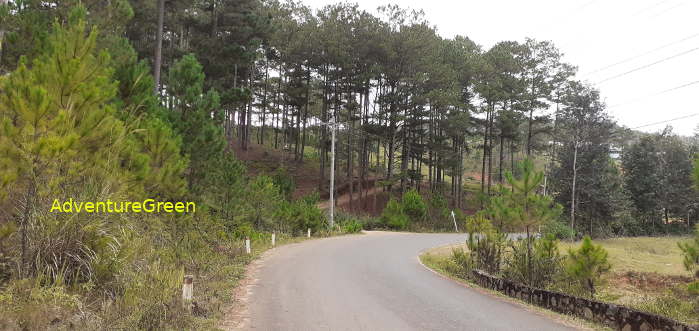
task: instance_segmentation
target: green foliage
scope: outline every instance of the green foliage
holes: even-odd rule
[[[505,189],[501,191],[505,199],[504,207],[506,211],[497,211],[496,214],[501,214],[509,221],[525,228],[528,235],[531,228],[553,219],[557,219],[561,214],[562,210],[561,206],[554,203],[550,197],[538,194],[536,192],[543,180],[543,172],[535,171],[533,162],[528,158],[518,164],[520,177],[515,178],[510,172],[506,173],[506,178],[512,189],[508,190]]]
[[[699,296],[699,281],[694,281],[688,285],[688,292],[693,295]]]
[[[272,178],[274,183],[279,189],[282,195],[285,199],[290,200],[292,194],[296,187],[293,176],[291,177],[286,168],[280,167],[275,172]]]
[[[156,260],[144,266],[145,270],[133,270],[126,272],[124,276],[132,279],[125,286],[123,294],[116,303],[117,308],[115,313],[124,315],[125,319],[121,320],[116,318],[115,322],[125,328],[146,330],[161,329],[169,325],[178,324],[182,327],[187,327],[187,322],[180,324],[177,320],[184,317],[181,302],[177,295],[181,287],[184,271],[180,269]]]
[[[696,190],[699,190],[699,156],[698,156],[694,159],[693,178]]]
[[[558,220],[550,220],[542,224],[541,229],[541,234],[544,236],[552,236],[558,239],[570,239],[574,234],[576,232],[563,222]]]
[[[481,213],[468,218],[466,228],[468,233],[467,246],[469,248],[473,265],[492,274],[496,274],[500,272],[507,241],[507,235],[492,226],[491,221],[483,217]]]
[[[206,181],[207,173],[213,169],[211,161],[222,155],[226,143],[220,125],[216,121],[220,119],[219,96],[214,90],[204,91],[204,75],[201,65],[193,55],[189,54],[184,56],[170,68],[168,89],[176,101],[174,111],[170,112],[170,122],[183,140],[183,152],[189,156],[190,160],[188,179],[190,189],[197,194],[203,194],[210,184]]]
[[[689,146],[680,138],[667,129],[663,133],[644,136],[624,150],[622,157],[622,165],[625,172],[624,185],[629,194],[635,210],[635,216],[643,221],[647,233],[656,233],[668,227],[670,218],[679,218],[686,219],[688,208],[696,202],[696,194],[692,187],[692,163]]]
[[[53,319],[63,319],[68,318],[80,308],[81,304],[79,295],[71,294],[66,287],[61,285],[43,286],[39,279],[21,279],[13,282],[0,290],[0,326],[4,329],[14,329],[37,330],[45,329]]]
[[[184,178],[184,174],[189,162],[181,153],[181,140],[174,133],[169,125],[158,118],[153,116],[148,116],[142,126],[144,130],[137,132],[136,137],[140,140],[141,150],[149,157],[148,166],[148,171],[143,180],[144,187],[151,197],[161,197],[167,199],[177,199],[185,196],[186,192],[186,182]]]
[[[600,245],[594,245],[589,236],[585,236],[579,249],[570,249],[565,265],[565,272],[572,280],[576,282],[581,289],[584,289],[584,293],[589,294],[590,298],[595,296],[595,287],[602,275],[610,270],[611,266],[608,261],[608,254],[604,248]]]
[[[108,53],[95,50],[97,34],[94,30],[88,34],[85,22],[81,18],[82,9],[77,9],[65,26],[55,25],[42,52],[29,67],[23,61],[15,72],[1,79],[0,116],[3,120],[0,131],[0,164],[12,165],[1,170],[11,200],[22,208],[13,217],[20,229],[16,245],[19,249],[19,270],[23,276],[43,274],[52,281],[81,282],[111,277],[100,272],[119,255],[120,248],[116,236],[122,225],[115,219],[74,214],[47,213],[53,199],[70,197],[85,201],[94,201],[134,195],[148,163],[147,156],[130,158],[127,151],[133,147],[129,132],[118,118],[111,102],[116,97],[116,83],[111,78],[110,59]]]
[[[317,192],[294,201],[282,201],[275,217],[280,220],[279,226],[281,230],[296,234],[305,234],[308,228],[314,233],[324,228],[327,224],[325,212],[316,206],[319,198]]]
[[[696,299],[693,301],[676,294],[677,293],[668,293],[659,297],[651,299],[647,299],[638,304],[634,305],[634,308],[644,311],[682,321],[697,321],[697,312],[699,312],[699,303]]]
[[[247,238],[254,238],[258,236],[258,232],[255,229],[252,224],[245,222],[246,223],[237,224],[233,232],[233,237],[239,240],[243,240]]]
[[[380,219],[382,223],[392,229],[403,230],[408,229],[411,225],[421,223],[425,221],[428,214],[428,207],[419,193],[415,189],[411,189],[404,194],[401,200],[391,198],[382,212]]]
[[[424,220],[427,214],[427,207],[420,194],[415,189],[411,189],[403,195],[401,202],[403,211],[408,218],[410,223],[415,223],[420,222]]]
[[[525,284],[539,288],[545,288],[553,283],[562,270],[562,260],[558,248],[558,244],[555,237],[549,235],[540,239],[529,238],[510,243],[511,252],[505,260],[505,267],[503,271],[506,278]],[[527,261],[527,248],[533,246],[533,250],[531,260]],[[529,269],[527,263],[532,263]],[[527,243],[528,239],[534,243]]]
[[[462,248],[453,248],[452,251],[451,260],[455,268],[449,271],[459,277],[466,279],[470,278],[470,274],[474,267],[473,262],[470,255],[465,253]]]
[[[390,228],[400,230],[406,229],[408,227],[410,219],[403,211],[403,207],[399,201],[393,198],[391,198],[382,212],[381,217],[381,222],[386,225]]]
[[[107,172],[113,170],[115,160],[106,156],[119,150],[121,140],[125,134],[123,124],[114,117],[114,109],[107,103],[115,96],[115,84],[110,80],[109,57],[106,52],[95,52],[95,41],[97,34],[93,32],[86,36],[85,21],[78,21],[65,28],[56,27],[47,42],[46,51],[28,69],[26,61],[20,63],[19,68],[1,81],[3,93],[0,97],[0,116],[3,120],[0,133],[1,163],[12,166],[5,169],[3,178],[14,178],[7,184],[26,185],[36,185],[29,182],[38,175],[48,176],[60,173],[74,177],[79,174],[107,177]],[[65,177],[53,176],[57,180]]]
[[[362,223],[356,220],[350,220],[340,223],[341,228],[344,233],[357,233],[362,231]]]
[[[695,273],[695,277],[699,278],[699,224],[695,225],[694,238],[690,241],[684,243],[680,242],[677,244],[683,253],[683,262],[685,269],[691,273]]]
[[[12,276],[13,264],[10,243],[11,245],[10,237],[15,234],[16,234],[17,230],[15,223],[11,222],[6,222],[8,223],[0,224],[0,287]]]
[[[428,224],[434,224],[433,226],[436,228],[444,227],[442,228],[450,228],[452,222],[447,200],[443,195],[436,193],[431,194],[429,199],[427,203],[428,207],[428,211],[426,216]]]
[[[282,202],[281,195],[278,188],[274,184],[272,177],[261,175],[252,179],[248,184],[241,206],[239,207],[238,222],[247,222],[253,225],[257,229],[272,230],[276,227],[273,219],[275,211]]]

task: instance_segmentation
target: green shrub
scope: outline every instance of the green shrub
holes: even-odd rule
[[[544,236],[552,236],[557,239],[562,239],[560,240],[569,239],[574,237],[575,231],[569,226],[562,222],[558,220],[551,220],[544,223],[541,228],[541,234]]]
[[[686,270],[692,273],[694,273],[696,278],[699,278],[699,224],[697,224],[695,230],[694,237],[692,240],[685,243],[679,242],[678,245],[683,253],[683,263]]]
[[[280,193],[288,200],[290,200],[292,194],[296,187],[294,179],[292,176],[290,176],[286,168],[280,167],[275,172],[272,178],[274,185],[278,188]]]
[[[381,218],[382,223],[387,225],[389,228],[393,229],[402,230],[407,228],[409,223],[409,218],[404,212],[401,203],[395,199],[391,198],[384,209],[382,213]]]
[[[464,252],[463,248],[453,248],[452,251],[451,262],[452,260],[454,266],[453,270],[446,270],[453,274],[464,279],[470,278],[470,274],[473,268],[473,262],[470,256]]]
[[[279,230],[283,232],[290,232],[296,234],[305,234],[308,228],[315,233],[326,227],[327,222],[326,215],[321,209],[317,207],[318,195],[319,194],[315,193],[291,202],[284,201],[280,204],[280,208],[276,212],[274,217],[280,221]]]
[[[16,227],[14,222],[9,222],[4,224],[0,224],[0,288],[5,281],[9,280],[12,275],[13,263],[10,251],[11,247],[10,237],[16,233]]]
[[[185,314],[183,310],[180,295],[184,270],[168,264],[160,260],[154,260],[138,268],[126,270],[122,276],[124,280],[122,295],[115,301],[115,307],[107,318],[106,324],[118,329],[133,329],[148,330],[165,329],[174,327],[183,328],[191,328],[190,322],[187,318],[190,314]]]
[[[342,232],[347,233],[356,233],[361,231],[362,229],[362,224],[359,222],[355,220],[348,220],[350,221],[346,221],[341,224]]]
[[[507,240],[507,236],[492,226],[490,221],[479,214],[479,215],[468,217],[466,227],[468,234],[468,239],[467,244],[473,261],[473,265],[478,268],[486,271],[492,274],[496,274],[500,272],[502,264],[503,255]]]
[[[593,298],[595,294],[595,287],[602,275],[610,270],[611,266],[608,261],[608,252],[600,245],[594,245],[589,236],[585,236],[580,249],[570,249],[565,268],[566,273],[573,281],[577,283],[579,287],[584,293],[588,293]]]
[[[243,240],[247,238],[250,238],[251,240],[256,239],[259,237],[259,232],[257,232],[251,224],[247,222],[245,222],[238,225],[233,232],[233,236],[234,238],[239,240]]]
[[[539,288],[545,288],[556,280],[562,268],[562,259],[559,252],[556,239],[551,235],[540,239],[530,238],[532,251],[531,258],[527,262],[527,239],[522,240],[510,243],[511,252],[505,260],[505,266],[503,271],[506,278],[520,283],[525,284]],[[530,262],[530,266],[526,265]]]
[[[424,221],[427,213],[427,207],[420,194],[415,189],[411,189],[403,195],[401,202],[403,212],[409,219],[409,223],[416,223]]]
[[[452,229],[453,225],[448,207],[448,203],[444,196],[437,193],[433,193],[428,201],[427,224],[436,229]]]
[[[82,304],[78,295],[69,294],[64,285],[41,285],[47,280],[39,278],[10,281],[7,287],[0,292],[0,329],[7,330],[42,330],[47,329],[49,325],[68,319],[79,310]]]

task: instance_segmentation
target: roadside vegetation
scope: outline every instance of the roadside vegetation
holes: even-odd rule
[[[520,178],[507,177],[511,188],[495,199],[490,199],[484,211],[467,219],[468,239],[464,244],[451,247],[442,247],[425,253],[421,259],[426,265],[453,277],[470,280],[474,269],[482,270],[494,275],[522,284],[620,304],[669,317],[691,325],[699,323],[699,293],[696,289],[699,279],[698,271],[699,226],[695,229],[694,238],[682,237],[642,237],[605,239],[594,243],[587,235],[580,242],[558,241],[555,232],[544,233],[538,238],[527,235],[519,240],[508,237],[503,230],[509,226],[537,225],[525,215],[540,215],[534,218],[548,222],[556,222],[556,217],[545,219],[536,208],[555,213],[557,209],[548,203],[536,203],[537,199],[547,200],[542,197],[528,197],[526,182],[536,183],[541,175],[531,168],[531,164],[525,161],[520,167]]]
[[[193,55],[185,55],[169,68],[170,92],[167,105],[160,104],[152,93],[153,81],[146,63],[139,60],[127,41],[87,24],[85,7],[79,5],[71,9],[63,21],[55,20],[42,40],[42,45],[32,57],[21,57],[15,70],[0,78],[0,173],[2,217],[0,223],[0,329],[42,330],[47,328],[104,329],[211,329],[224,310],[248,262],[271,245],[271,232],[276,232],[279,245],[311,231],[315,237],[361,231],[361,225],[347,221],[329,230],[325,213],[317,207],[318,194],[292,199],[293,182],[284,171],[248,177],[246,167],[231,153],[221,127],[220,96],[215,90],[205,88],[202,67]],[[50,211],[54,201],[143,201],[148,198],[171,202],[195,201],[197,210],[189,213],[67,213]],[[196,289],[192,302],[182,302],[181,292],[184,275],[193,275]],[[252,241],[253,254],[245,254],[244,239]]]

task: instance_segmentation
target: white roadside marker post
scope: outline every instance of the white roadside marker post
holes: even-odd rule
[[[189,310],[191,307],[190,303],[191,303],[193,296],[193,276],[191,275],[185,275],[182,290],[182,304],[185,309]]]
[[[245,249],[247,254],[251,254],[251,248],[250,239],[246,237],[245,242]]]
[[[276,234],[274,231],[272,234],[271,241],[272,247],[275,247],[276,243]]]
[[[451,212],[451,216],[452,216],[455,228],[455,232],[459,232],[457,224],[455,217],[455,214],[453,210]]]
[[[307,233],[307,238],[310,238],[311,236],[311,232],[310,228],[308,228]]]

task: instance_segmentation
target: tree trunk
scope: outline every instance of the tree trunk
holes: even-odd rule
[[[492,113],[490,117],[489,130],[489,134],[488,159],[488,183],[487,192],[490,197],[491,192],[492,176],[493,171],[492,168],[492,160],[493,138],[493,128],[495,111],[494,104],[491,110]]]
[[[486,163],[487,154],[488,140],[488,130],[489,126],[488,125],[491,114],[490,113],[490,107],[488,106],[486,113],[486,120],[484,124],[483,147],[482,161],[481,182],[481,194],[485,193]],[[483,208],[483,204],[481,202],[481,209]]]
[[[28,277],[29,275],[28,239],[28,228],[30,225],[33,214],[34,204],[36,193],[36,185],[33,178],[27,186],[24,209],[21,222],[21,262],[20,277]]]
[[[306,101],[302,121],[302,135],[301,140],[300,157],[300,161],[303,161],[306,141],[306,126],[307,122],[308,110],[310,99],[309,95],[310,85],[310,70],[306,80],[306,86],[305,97]]]
[[[503,184],[503,170],[504,150],[504,137],[502,133],[502,131],[500,135],[499,154],[499,161],[498,165],[499,171],[499,183]]]
[[[527,156],[528,158],[531,154],[531,146],[533,121],[533,109],[531,109],[529,113],[528,131],[527,140]]]
[[[156,39],[156,45],[154,63],[154,94],[159,95],[161,75],[162,57],[162,48],[163,32],[164,20],[165,4],[165,0],[158,0],[157,10],[158,10],[157,32]]]
[[[268,100],[267,99],[268,90],[269,72],[269,67],[268,60],[265,56],[265,77],[263,94],[262,107],[262,118],[259,137],[259,144],[262,145],[264,144],[264,133],[266,121],[267,105]]]
[[[328,125],[327,127],[328,115],[328,93],[327,70],[327,66],[325,66],[325,73],[323,77],[323,94],[322,103],[321,118],[322,124],[321,124],[320,163],[320,179],[318,187],[319,192],[322,192],[325,180],[325,172],[327,156],[327,142],[328,140],[327,135]]]
[[[571,203],[570,222],[571,230],[574,234],[575,218],[575,211],[576,187],[577,165],[578,141],[574,141],[574,148],[573,171],[572,185],[571,194]],[[571,236],[571,241],[574,241],[574,236]]]
[[[252,121],[252,106],[254,98],[254,94],[252,82],[254,78],[254,60],[251,65],[249,76],[248,85],[248,89],[250,92],[250,99],[247,106],[247,115],[245,129],[244,142],[244,146],[243,150],[247,151],[249,146],[250,140],[251,129]]]
[[[4,37],[5,31],[3,27],[0,27],[0,63],[2,63],[3,53],[3,47]],[[3,6],[7,4],[8,0],[0,0],[0,6]],[[1,72],[0,72],[1,75],[3,73]]]

